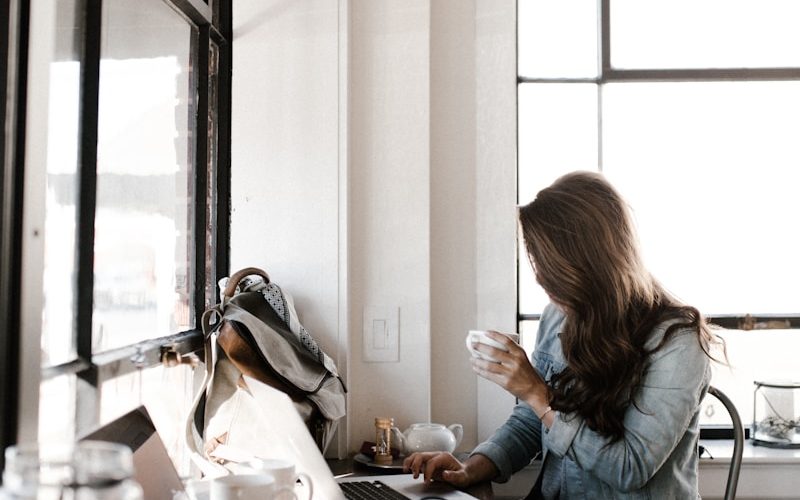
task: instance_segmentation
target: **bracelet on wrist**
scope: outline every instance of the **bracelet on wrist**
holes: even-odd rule
[[[542,421],[543,421],[545,417],[548,413],[552,412],[554,410],[549,406],[548,405],[546,409],[541,415],[537,415],[541,422]]]

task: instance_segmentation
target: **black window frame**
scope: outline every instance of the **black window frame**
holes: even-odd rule
[[[202,352],[203,336],[201,328],[203,311],[217,299],[216,288],[207,286],[228,274],[229,267],[232,22],[232,0],[161,0],[180,14],[198,33],[197,44],[191,47],[196,97],[194,169],[194,251],[191,262],[194,282],[192,299],[196,328],[102,352],[92,352],[94,219],[96,206],[98,99],[103,0],[82,0],[81,76],[76,243],[76,266],[74,320],[76,355],[71,361],[42,369],[41,381],[64,375],[75,375],[77,379],[75,416],[78,435],[99,422],[99,387],[104,382],[148,367],[172,363],[183,355]],[[0,195],[0,372],[0,450],[17,443],[20,366],[20,303],[18,295],[22,277],[21,258],[24,164],[26,85],[30,0],[0,0],[0,12],[9,23],[0,27],[0,68],[4,85],[0,113],[4,121],[14,123],[0,139],[0,156],[3,160],[3,185]],[[217,99],[215,109],[214,179],[209,179],[209,94]],[[213,46],[217,58],[214,93],[209,88],[209,56]],[[217,188],[210,211],[207,204],[208,181]],[[206,256],[206,234],[212,234],[214,255]],[[211,261],[211,276],[207,276],[206,257]],[[215,220],[207,221],[208,213],[215,215]],[[0,453],[0,471],[5,464]]]
[[[20,298],[16,291],[20,289],[22,253],[22,225],[21,214],[23,187],[25,126],[26,120],[25,108],[27,80],[26,76],[29,16],[30,10],[29,0],[0,0],[0,18],[7,21],[0,26],[0,80],[2,84],[0,98],[0,117],[4,126],[3,132],[0,136],[0,161],[2,165],[2,185],[0,189],[0,447],[4,448],[15,443],[18,422],[19,394]],[[0,469],[4,468],[4,455],[0,454]]]

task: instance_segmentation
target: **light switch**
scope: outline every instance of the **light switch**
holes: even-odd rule
[[[386,320],[382,319],[373,319],[372,339],[373,349],[387,349],[387,336],[388,336]]]
[[[399,362],[399,308],[395,307],[375,306],[364,307],[363,316],[363,329],[362,334],[363,344],[363,361],[368,362]]]

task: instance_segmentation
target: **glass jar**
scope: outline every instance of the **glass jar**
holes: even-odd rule
[[[3,473],[3,487],[0,498],[13,500],[143,500],[142,488],[133,478],[134,467],[131,449],[121,444],[97,441],[83,441],[72,445],[18,445],[7,448],[5,455],[5,469]]]
[[[756,445],[779,448],[800,448],[800,383],[776,382],[762,382],[756,381],[754,392],[754,411],[752,427],[752,443]]]
[[[391,464],[393,459],[391,452],[392,448],[391,441],[391,429],[394,425],[394,419],[387,417],[375,417],[376,437],[376,442],[374,462],[378,464]]]

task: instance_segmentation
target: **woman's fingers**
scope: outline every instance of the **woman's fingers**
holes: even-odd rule
[[[419,464],[415,466],[414,462],[417,458],[417,454],[412,454],[405,458],[403,462],[403,472],[409,472],[413,473],[415,478],[418,476]]]
[[[494,360],[501,361],[509,356],[509,352],[483,343],[474,343],[473,345],[475,350],[481,353]]]
[[[444,473],[448,471],[455,471],[460,470],[463,466],[452,454],[443,452],[437,454],[425,463],[424,476],[425,482],[430,482],[436,480],[447,481],[446,475]]]
[[[472,482],[469,477],[465,469],[462,468],[457,470],[446,470],[442,471],[442,476],[441,480],[457,487],[465,487],[470,486]]]
[[[405,472],[411,472],[416,480],[422,472],[424,482],[430,482],[434,480],[438,480],[452,483],[458,485],[466,481],[466,477],[463,472],[463,464],[455,458],[452,454],[444,452],[421,452],[419,453],[414,453],[405,459],[403,465]]]
[[[516,345],[516,343],[509,337],[497,331],[493,330],[489,330],[486,332],[488,337],[502,344],[507,347],[510,345]]]
[[[486,361],[487,365],[489,364],[511,366],[517,366],[522,362],[527,362],[527,356],[524,351],[520,348],[521,354],[515,350],[516,351],[507,351],[491,346],[480,343],[475,345],[475,349],[485,355],[490,359],[484,360],[474,356],[471,358],[474,360]]]
[[[500,359],[500,363],[475,358],[471,359],[473,371],[478,375],[496,384],[515,396],[522,399],[533,393],[538,394],[546,392],[546,386],[541,378],[526,358],[520,359],[513,355]]]
[[[503,365],[498,363],[473,358],[471,362],[473,370],[476,374],[496,384],[505,389],[507,385],[507,381],[509,376],[507,368]]]
[[[507,360],[515,359],[521,356],[522,358],[527,359],[527,355],[523,349],[519,345],[506,335],[491,330],[486,332],[488,337],[502,345],[504,347],[500,348],[488,344],[479,342],[472,344],[474,349],[500,362]]]
[[[403,465],[404,472],[412,472],[414,479],[418,477],[423,468],[427,462],[438,454],[440,452],[417,452],[410,455],[404,460]]]

